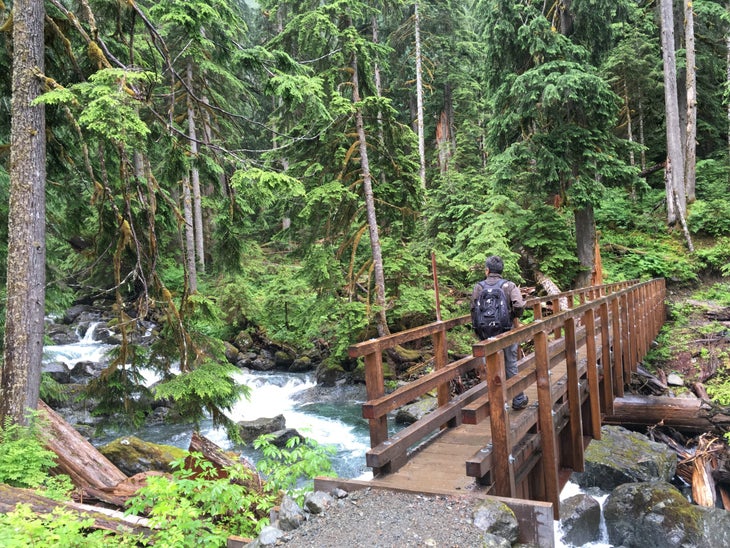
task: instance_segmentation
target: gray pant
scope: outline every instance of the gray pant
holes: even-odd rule
[[[518,373],[517,358],[518,344],[513,344],[503,349],[505,364],[505,368],[506,378],[509,379]],[[513,398],[512,404],[516,407],[520,405],[527,399],[523,392]]]

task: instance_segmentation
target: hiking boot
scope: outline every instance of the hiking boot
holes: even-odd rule
[[[526,408],[530,399],[526,396],[520,401],[514,401],[513,399],[512,408],[515,410],[521,410]]]

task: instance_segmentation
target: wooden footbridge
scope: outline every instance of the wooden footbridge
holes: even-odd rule
[[[546,546],[553,545],[553,519],[559,519],[559,493],[573,471],[584,471],[584,450],[591,439],[600,439],[603,418],[613,414],[615,398],[620,397],[665,320],[665,286],[663,278],[646,282],[633,281],[590,287],[527,300],[527,309],[532,309],[534,321],[497,337],[474,343],[472,355],[450,362],[448,354],[448,337],[450,330],[470,323],[470,315],[437,322],[351,346],[350,357],[364,357],[368,401],[363,404],[363,416],[369,421],[371,448],[366,455],[367,465],[373,469],[373,480],[365,481],[318,479],[320,489],[334,484],[349,488],[369,486],[434,494],[465,494],[500,497],[513,509],[520,523],[520,540]],[[432,372],[386,395],[382,353],[397,346],[430,338],[434,352]],[[392,435],[388,423],[389,413],[435,390],[438,396],[438,408],[414,423]],[[504,373],[503,348],[517,342],[523,351],[518,374],[507,381]],[[449,382],[474,370],[481,382],[452,398]],[[524,390],[531,402],[525,410],[515,411],[510,408],[512,397]]]

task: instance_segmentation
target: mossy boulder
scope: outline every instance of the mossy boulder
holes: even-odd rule
[[[165,445],[144,441],[134,436],[127,436],[117,439],[101,447],[99,451],[129,477],[138,473],[150,471],[172,472],[171,462],[185,457],[186,452],[182,449],[173,446]]]
[[[585,451],[585,470],[581,473],[574,473],[571,479],[583,488],[597,487],[607,492],[624,483],[660,481],[669,482],[675,476],[677,461],[677,454],[664,444],[654,442],[645,436],[618,426],[602,426],[600,440],[592,440]]]
[[[616,488],[609,496],[604,507],[604,515],[610,543],[616,546],[650,546],[658,548],[678,548],[682,547],[713,548],[720,546],[727,546],[730,541],[730,516],[725,510],[703,508],[692,504],[673,486],[665,482],[650,482],[646,483],[627,483]]]

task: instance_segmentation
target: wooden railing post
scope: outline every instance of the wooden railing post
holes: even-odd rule
[[[609,414],[613,414],[613,401],[614,397],[613,378],[613,365],[611,361],[610,336],[610,329],[608,303],[604,301],[599,308],[599,314],[601,326],[601,359],[603,374],[602,408],[604,413]]]
[[[630,338],[631,330],[629,318],[629,312],[628,297],[625,292],[620,298],[620,309],[622,352],[623,387],[630,385],[631,379],[631,343]]]
[[[434,354],[434,370],[437,371],[448,365],[448,357],[446,335],[446,330],[444,328],[432,334],[432,339]],[[438,407],[443,407],[449,403],[450,395],[449,382],[438,385],[437,391]],[[456,426],[461,423],[461,414],[456,418],[449,422],[449,426]]]
[[[623,397],[624,393],[623,360],[623,346],[621,323],[621,318],[619,304],[619,297],[615,297],[611,302],[612,343],[613,356],[612,365],[614,388],[614,397]]]
[[[534,346],[537,381],[538,403],[538,419],[541,437],[543,456],[543,466],[546,500],[552,502],[555,519],[559,519],[559,511],[560,503],[559,498],[560,492],[558,470],[558,457],[555,427],[553,419],[553,407],[550,377],[548,343],[546,332],[540,331],[534,336]]]
[[[507,391],[505,383],[506,379],[505,373],[503,351],[499,350],[486,356],[487,383],[490,405],[490,420],[493,449],[493,476],[495,484],[495,492],[496,496],[514,497],[516,493],[516,487],[513,460],[511,452],[512,448],[511,432],[509,424]]]
[[[382,365],[382,352],[378,350],[364,356],[365,366],[366,390],[368,400],[377,399],[385,394],[384,383],[384,377]],[[369,425],[371,448],[375,447],[388,439],[387,415],[384,415],[380,417],[369,419]],[[380,469],[373,468],[373,475],[380,473]]]
[[[583,431],[581,411],[581,401],[577,363],[577,350],[575,321],[572,317],[566,319],[564,324],[565,340],[565,349],[569,414],[570,440],[570,454],[564,456],[564,461],[576,471],[583,472]]]
[[[586,334],[587,377],[589,388],[589,400],[591,437],[595,439],[600,439],[601,420],[600,411],[600,393],[597,366],[596,334],[595,329],[595,317],[593,309],[589,309],[584,313],[583,322],[585,326]]]

